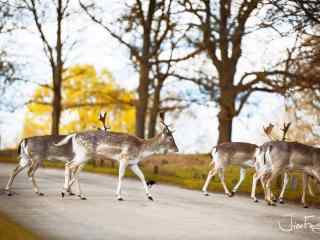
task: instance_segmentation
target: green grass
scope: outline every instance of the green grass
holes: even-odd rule
[[[189,189],[200,190],[202,187],[209,171],[209,166],[210,158],[208,154],[186,155],[181,154],[177,155],[155,156],[142,162],[142,169],[147,179],[151,179],[163,183],[175,185]],[[297,180],[294,189],[289,182],[285,195],[285,199],[297,202],[299,202],[301,198],[302,179],[301,174],[293,173]],[[105,161],[105,166],[96,166],[92,163],[88,163],[84,168],[84,171],[102,174],[117,175],[118,171],[117,166],[111,167],[110,161]],[[226,169],[225,179],[230,191],[239,179],[239,167],[231,166]],[[251,192],[253,169],[248,170],[245,179],[240,187],[239,192],[248,196]],[[209,185],[209,191],[216,192],[223,192],[223,188],[217,175]],[[45,167],[58,168],[63,168],[64,164],[61,162],[49,162],[45,161]],[[278,194],[280,190],[281,182],[277,181],[273,187],[274,194]],[[16,162],[16,159],[11,157],[1,157],[0,153],[0,161],[11,162]],[[320,199],[308,196],[308,201],[311,203],[320,204]],[[257,195],[262,197],[263,191],[259,184],[257,190]],[[127,177],[135,177],[129,169],[126,174]],[[155,173],[155,169],[156,165],[158,169],[157,173]],[[313,185],[314,189],[316,189],[315,183]],[[319,191],[314,191],[319,194]]]
[[[34,240],[39,239],[38,237],[34,235],[31,231],[27,230],[19,225],[15,223],[5,215],[2,213],[0,213],[0,240]]]

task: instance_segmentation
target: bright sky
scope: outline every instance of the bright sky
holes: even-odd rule
[[[112,38],[108,36],[104,30],[94,24],[86,18],[79,17],[64,27],[70,32],[74,32],[80,41],[79,45],[70,57],[68,65],[81,64],[92,64],[98,69],[107,68],[113,73],[116,80],[123,88],[134,89],[138,86],[137,76],[134,72],[127,57],[127,50]],[[211,103],[209,107],[193,105],[178,116],[169,116],[168,121],[172,123],[176,131],[174,133],[179,149],[185,152],[208,152],[217,140],[217,108]],[[250,104],[246,106],[240,116],[234,120],[233,141],[244,141],[261,144],[264,140],[261,126],[270,122],[279,121],[279,117],[284,113],[284,100],[276,95],[264,94],[254,94],[249,100]],[[276,40],[278,35],[270,31],[253,34],[248,36],[243,47],[243,57],[238,66],[238,73],[254,70],[260,70],[284,57],[286,48],[292,45],[292,39],[286,39]],[[9,53],[13,54],[20,62],[25,63],[24,74],[31,77],[32,81],[45,82],[50,80],[49,69],[42,50],[42,46],[37,35],[26,31],[22,31],[14,34],[4,41],[0,42],[0,47],[5,46]],[[0,123],[1,147],[14,146],[21,138],[24,110],[23,106],[12,113],[0,111]],[[35,85],[29,84],[16,85],[5,96],[16,103],[24,103],[33,93]],[[119,5],[109,2],[110,6],[104,16],[111,16]],[[52,35],[54,28],[47,23],[45,31]],[[78,24],[83,26],[81,33],[72,27]],[[189,88],[191,84],[181,84],[179,88]],[[168,91],[174,91],[175,87],[168,86]]]

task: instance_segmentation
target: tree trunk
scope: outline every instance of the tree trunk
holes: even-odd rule
[[[147,63],[142,63],[140,69],[140,78],[138,90],[138,102],[136,108],[136,135],[141,138],[144,138],[145,134],[145,125],[147,112],[148,100],[149,96],[148,92],[149,78],[149,71]]]
[[[235,98],[236,100],[233,83],[233,79],[234,75],[231,67],[229,67],[229,72],[227,69],[220,73],[220,97],[218,103],[219,103],[220,111],[218,115],[218,128],[219,134],[218,139],[218,143],[229,142],[232,140],[232,127],[233,119],[235,115]]]
[[[218,128],[219,132],[218,143],[230,142],[232,138],[232,127],[233,119],[226,119],[222,117],[219,116],[218,118],[218,122],[219,126]]]
[[[160,99],[160,94],[162,87],[162,83],[160,83],[156,86],[153,98],[153,103],[152,107],[150,111],[149,119],[148,134],[148,138],[151,138],[155,136],[156,132],[156,127],[157,119],[159,111]]]
[[[57,7],[57,21],[56,44],[56,48],[55,46],[56,54],[56,64],[53,68],[52,70],[53,74],[53,102],[52,119],[51,134],[54,135],[59,135],[59,131],[60,119],[62,109],[62,105],[61,101],[62,101],[61,95],[62,77],[63,68],[62,51],[62,29],[63,9],[62,0],[58,0]]]
[[[51,134],[54,135],[59,135],[59,130],[61,111],[61,88],[59,85],[54,87],[54,93],[52,106],[53,108],[52,113],[52,117]],[[56,82],[58,82],[57,79]]]

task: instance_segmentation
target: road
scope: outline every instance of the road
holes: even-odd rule
[[[288,228],[292,216],[293,222],[303,223],[305,216],[315,216],[309,220],[314,227],[318,222],[320,230],[320,209],[311,208],[303,209],[300,205],[288,204],[275,207],[268,206],[262,201],[254,204],[247,196],[236,196],[228,198],[222,194],[213,193],[207,198],[198,191],[187,190],[176,187],[159,184],[153,187],[152,191],[155,202],[150,202],[145,196],[141,183],[133,179],[125,179],[123,188],[125,201],[119,203],[115,197],[115,189],[117,182],[116,177],[81,172],[82,188],[89,200],[84,201],[72,196],[62,199],[58,195],[63,183],[64,177],[64,171],[52,169],[40,169],[37,174],[38,183],[45,196],[41,197],[34,194],[25,172],[18,176],[14,185],[14,190],[17,194],[10,197],[4,194],[0,194],[0,210],[10,216],[15,221],[30,229],[45,239],[88,239],[92,240],[99,239],[125,240],[130,239],[171,239],[185,240],[190,239],[260,239],[319,239],[320,233],[313,232],[310,228],[301,229],[290,232],[284,232],[279,227],[279,223],[284,228]],[[0,186],[5,186],[9,173],[15,166],[7,164],[0,164]]]

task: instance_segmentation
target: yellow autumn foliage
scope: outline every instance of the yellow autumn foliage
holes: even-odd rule
[[[114,81],[111,73],[105,68],[98,74],[95,68],[91,65],[76,65],[64,71],[62,89],[62,107],[63,111],[61,116],[60,127],[60,133],[64,134],[77,131],[81,131],[90,129],[94,129],[98,127],[102,128],[102,125],[98,118],[100,112],[108,112],[108,124],[113,131],[119,131],[133,133],[135,125],[135,110],[133,103],[135,97],[134,93],[120,88]],[[43,86],[36,89],[31,102],[27,107],[25,116],[23,133],[24,137],[48,134],[50,133],[52,106],[47,103],[51,103],[53,95],[52,88]]]

